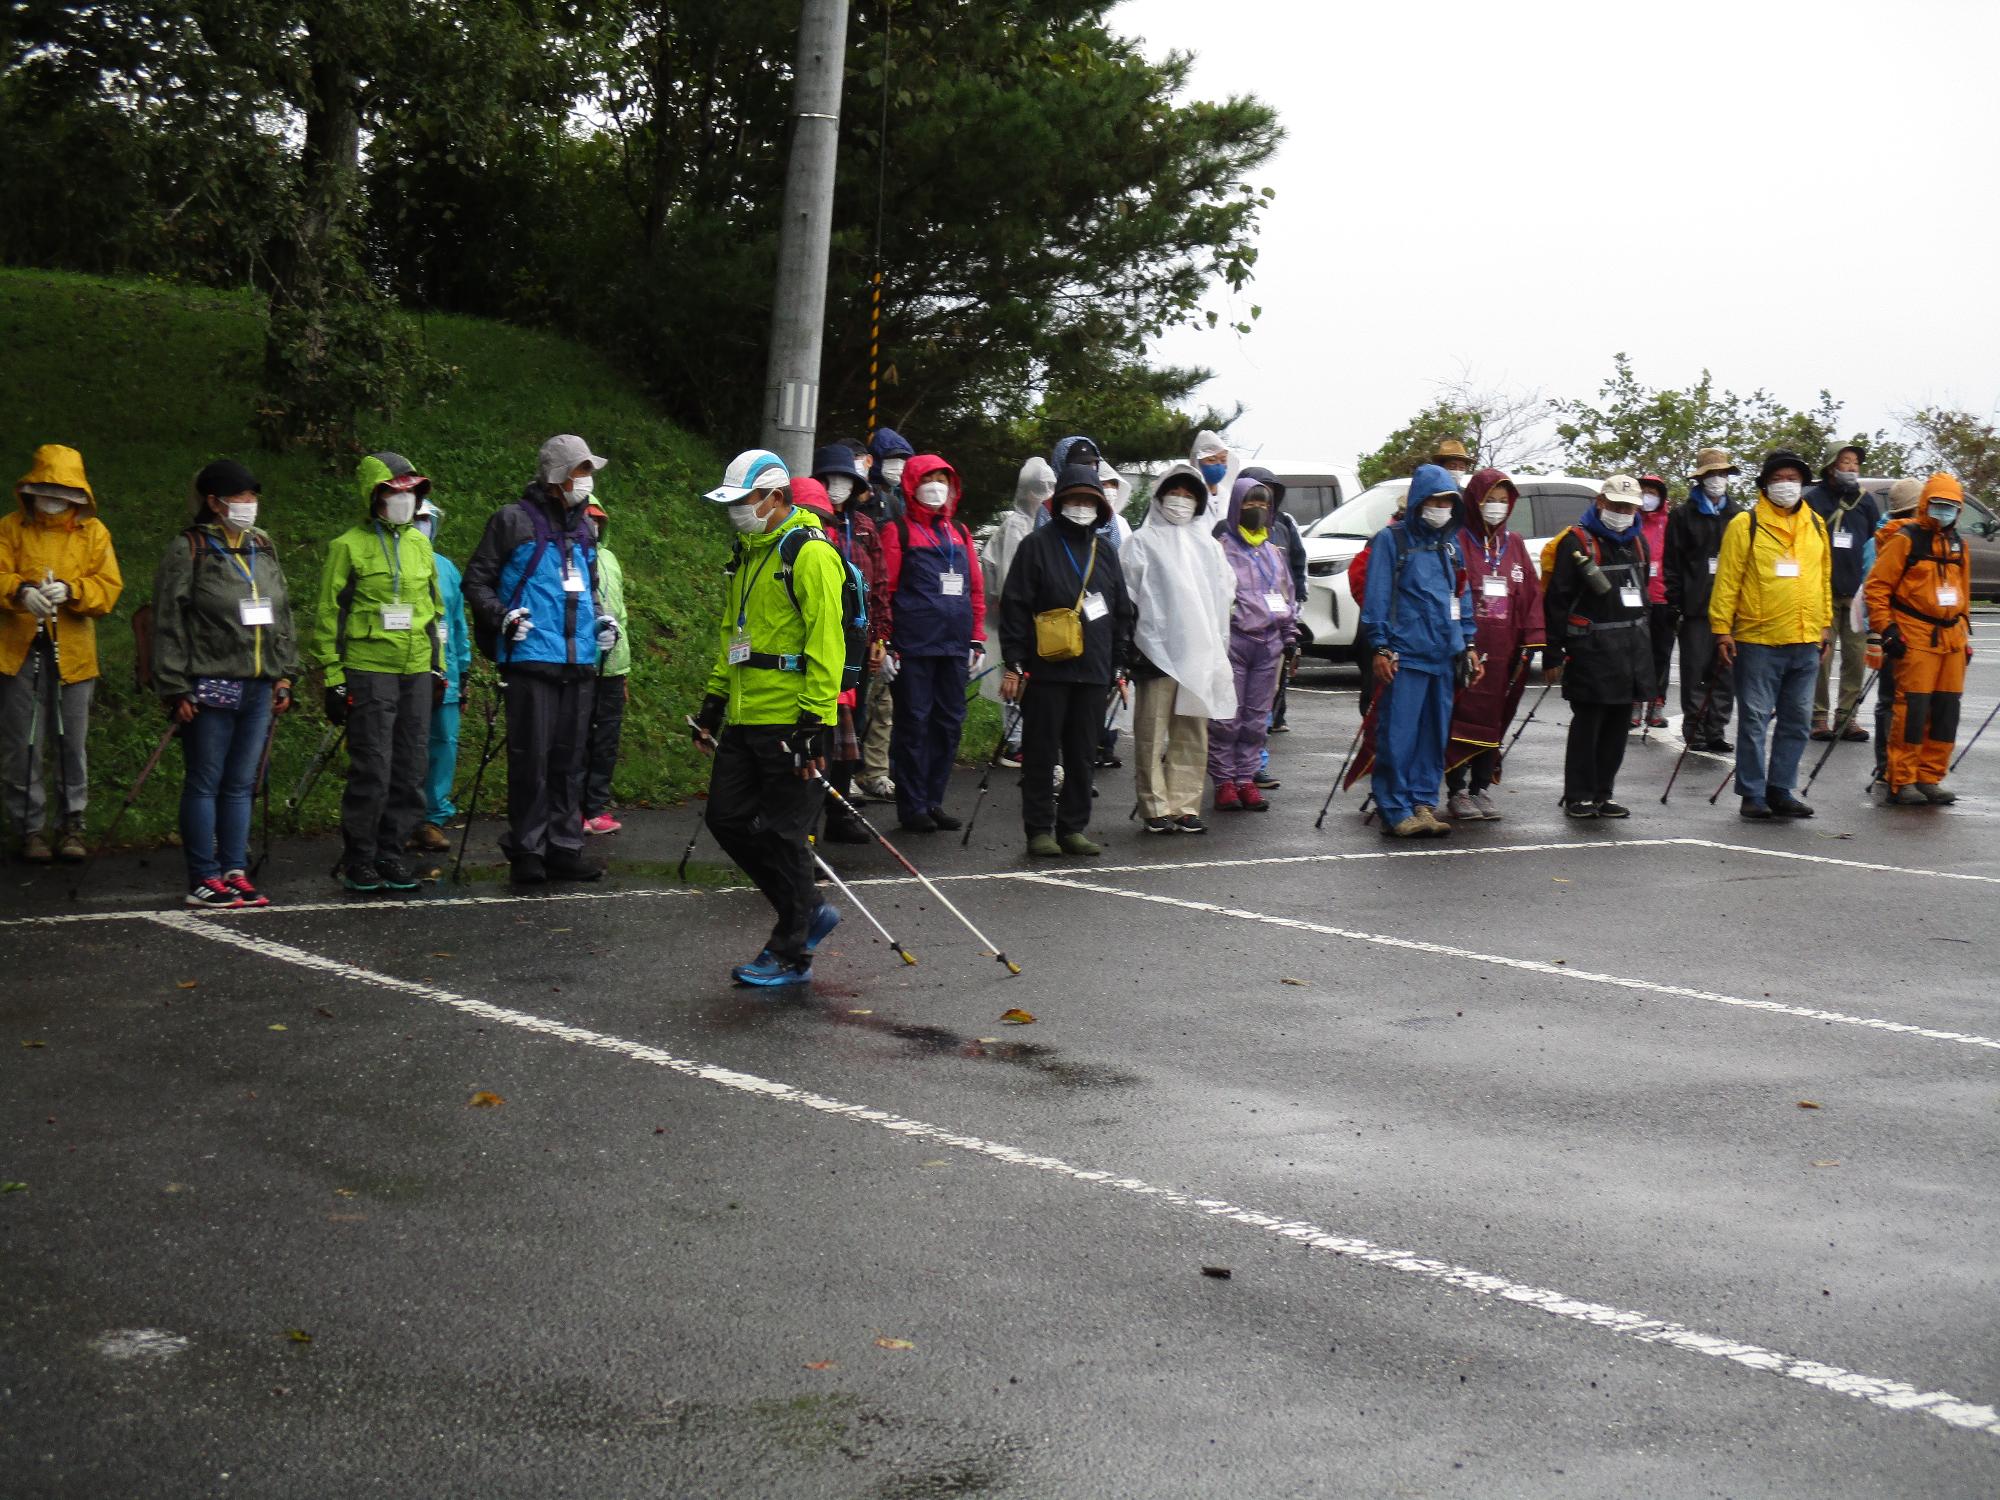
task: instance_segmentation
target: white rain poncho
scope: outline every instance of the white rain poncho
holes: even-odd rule
[[[1002,516],[981,548],[980,560],[984,575],[987,614],[985,638],[996,652],[999,639],[999,614],[1006,575],[1019,545],[1037,526],[1037,516],[1055,490],[1055,473],[1046,460],[1038,456],[1027,459],[1019,473],[1013,508]],[[979,680],[979,691],[990,701],[998,703],[1001,672],[995,670]]]
[[[1235,715],[1238,707],[1228,649],[1230,613],[1236,590],[1235,577],[1212,531],[1212,512],[1201,476],[1192,465],[1177,462],[1160,476],[1145,518],[1119,556],[1127,588],[1138,612],[1136,643],[1140,652],[1178,684],[1174,713],[1187,717],[1226,719]],[[1184,524],[1172,523],[1158,502],[1161,489],[1174,477],[1187,477],[1202,496],[1195,518]]]

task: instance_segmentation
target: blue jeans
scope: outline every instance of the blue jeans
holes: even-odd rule
[[[426,821],[442,829],[457,812],[452,799],[458,749],[462,706],[459,702],[450,701],[434,709],[430,721],[427,770],[425,782]]]
[[[180,732],[185,764],[179,821],[190,888],[209,878],[248,868],[247,850],[256,778],[272,710],[269,681],[246,681],[242,708],[233,711],[202,707]]]
[[[1744,643],[1739,644],[1734,680],[1738,697],[1737,788],[1739,795],[1764,802],[1770,790],[1796,792],[1797,774],[1809,736],[1813,698],[1821,655],[1817,643],[1772,646]],[[1767,773],[1764,744],[1766,728],[1775,717]]]

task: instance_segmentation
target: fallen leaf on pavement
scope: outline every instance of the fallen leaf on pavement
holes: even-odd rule
[[[188,1185],[180,1182],[168,1182],[164,1187],[163,1191],[170,1194],[176,1194],[189,1191]]]
[[[885,1350],[900,1351],[912,1350],[917,1346],[911,1341],[899,1338],[879,1337],[874,1340],[876,1346]]]
[[[301,1329],[295,1328],[285,1330],[286,1335],[291,1341],[301,1343],[313,1343],[313,1335]]]
[[[502,1106],[505,1102],[503,1097],[491,1091],[481,1090],[473,1094],[468,1102],[470,1107],[490,1108]]]
[[[847,1013],[851,1015],[862,1016],[871,1015],[874,1013],[872,1009],[849,1009]]]
[[[360,1213],[348,1213],[346,1214],[330,1214],[326,1216],[328,1221],[337,1223],[364,1222],[368,1219],[368,1215]]]
[[[0,1194],[23,1192],[28,1191],[28,1183],[21,1181],[0,1181]]]
[[[986,1045],[992,1045],[999,1043],[999,1038],[995,1037],[981,1037],[976,1039],[979,1044]]]
[[[1553,883],[1572,883],[1570,879],[1562,877],[1552,877]]]
[[[1817,1110],[1822,1107],[1819,1103],[1807,1100],[1798,1101],[1797,1107],[1801,1109],[1812,1110]]]
[[[437,958],[449,958],[453,957],[453,953],[442,951],[436,951],[429,954],[430,957]]]
[[[287,1031],[288,1027],[282,1023],[273,1023],[267,1028],[274,1031]]]
[[[47,1045],[44,1039],[23,1039],[20,1045],[25,1048],[43,1048]]]
[[[1292,977],[1285,977],[1280,980],[1281,984],[1290,986],[1305,987],[1307,982],[1301,979]]]
[[[350,1187],[337,1187],[334,1191],[336,1195],[345,1198],[351,1198],[357,1196],[357,1190]]]
[[[323,1006],[318,1006],[315,1011],[318,1016],[330,1019],[334,1018],[335,1013]]]
[[[836,1362],[828,1360],[824,1361],[805,1362],[804,1368],[814,1371],[824,1371],[837,1368]]]
[[[1816,1160],[1811,1163],[1814,1168],[1832,1168],[1840,1166],[1841,1162],[1837,1159],[1826,1159],[1822,1160]]]
[[[1032,1013],[1019,1008],[1012,1008],[1003,1013],[1000,1018],[1003,1023],[1014,1025],[1024,1025],[1033,1024],[1036,1019]]]
[[[197,981],[192,979],[177,981],[176,988],[184,990],[191,990],[197,987]]]

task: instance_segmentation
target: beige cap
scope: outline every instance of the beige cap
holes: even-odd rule
[[[1915,512],[1923,489],[1922,482],[1914,478],[1902,478],[1895,481],[1889,488],[1887,495],[1888,512],[1891,516]]]
[[[1693,469],[1693,477],[1698,480],[1707,473],[1720,472],[1727,474],[1736,474],[1740,472],[1727,451],[1719,448],[1704,448],[1697,453]]]
[[[1456,439],[1444,439],[1437,444],[1431,462],[1440,463],[1447,459],[1459,459],[1471,464],[1472,456],[1461,441]]]
[[[1630,475],[1616,474],[1604,480],[1600,493],[1603,498],[1617,502],[1639,505],[1642,499],[1642,492],[1637,480]]]

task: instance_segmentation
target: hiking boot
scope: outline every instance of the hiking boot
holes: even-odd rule
[[[1058,846],[1063,854],[1082,857],[1097,857],[1103,855],[1102,847],[1080,832],[1059,835]]]
[[[396,855],[380,856],[373,863],[382,888],[395,891],[406,891],[418,889],[422,882],[415,872]]]
[[[1772,819],[1774,815],[1771,809],[1763,800],[1745,795],[1741,800],[1739,814],[1742,818],[1759,821]]]
[[[1727,755],[1732,755],[1735,750],[1735,744],[1725,738],[1718,736],[1696,747],[1706,752]]]
[[[1239,788],[1234,782],[1219,782],[1216,787],[1214,798],[1214,810],[1218,812],[1227,811],[1242,810]]]
[[[184,906],[218,910],[234,910],[243,905],[242,898],[219,877],[211,877],[196,884],[184,897]]]
[[[1905,806],[1929,806],[1931,801],[1917,785],[1911,784],[1897,789],[1888,799],[1891,804]]]
[[[1481,820],[1484,816],[1471,795],[1463,791],[1455,791],[1449,795],[1446,805],[1446,815],[1454,821]]]
[[[1208,833],[1208,826],[1194,813],[1181,816],[1175,820],[1175,824],[1180,833],[1197,835]]]
[[[1268,812],[1271,804],[1262,797],[1258,782],[1252,781],[1239,784],[1237,788],[1239,806],[1242,810],[1258,812]]]
[[[1930,804],[1947,805],[1957,802],[1957,794],[1936,783],[1915,783],[1914,787]]]
[[[822,902],[815,909],[809,921],[805,949],[808,954],[814,953],[820,944],[839,924],[842,918],[839,910],[830,903]]]
[[[585,819],[581,825],[585,834],[594,836],[615,834],[621,830],[623,824],[607,812]]]
[[[1256,787],[1265,790],[1275,790],[1281,788],[1282,782],[1266,769],[1260,769],[1253,778],[1252,783]]]
[[[865,845],[871,842],[871,837],[856,818],[843,813],[829,814],[825,827],[825,840],[832,843],[855,845]]]
[[[1499,821],[1504,815],[1493,802],[1486,791],[1471,792],[1471,800],[1481,819]]]
[[[958,831],[964,826],[962,820],[939,809],[932,809],[929,815],[932,822],[939,831]]]
[[[1767,791],[1766,803],[1773,814],[1796,819],[1805,819],[1814,816],[1814,809],[1808,804],[1793,795],[1789,790],[1773,789]]]
[[[450,851],[450,840],[438,823],[428,822],[420,823],[405,845],[407,849],[414,852],[433,853],[444,853]]]
[[[343,861],[339,871],[340,882],[346,889],[360,893],[374,893],[382,889],[382,882],[375,860],[364,857],[353,857]]]
[[[1415,815],[1426,824],[1431,837],[1447,837],[1452,831],[1451,824],[1447,821],[1439,818],[1434,807],[1428,804],[1419,804],[1415,810]]]
[[[1870,738],[1869,732],[1856,723],[1850,723],[1840,736],[1841,740],[1849,742],[1867,742]]]
[[[83,830],[79,824],[71,823],[63,828],[55,852],[58,859],[67,862],[81,862],[89,856],[83,836]]]
[[[1171,835],[1181,832],[1179,824],[1172,819],[1162,816],[1150,817],[1145,820],[1145,828],[1148,833],[1159,835]]]
[[[21,846],[20,857],[24,861],[41,864],[52,863],[54,855],[46,834],[38,831],[26,835]]]
[[[1047,831],[1030,834],[1027,844],[1027,852],[1030,856],[1043,858],[1060,857],[1064,851],[1052,832]]]
[[[920,811],[899,819],[899,826],[903,831],[913,833],[930,833],[938,831],[940,826],[930,813]]]
[[[1612,799],[1603,799],[1596,804],[1598,818],[1621,819],[1630,817],[1630,808]]]
[[[548,878],[552,880],[595,881],[606,873],[603,865],[582,855],[580,851],[551,846],[543,857],[543,864]]]
[[[531,852],[520,852],[511,857],[509,878],[512,883],[519,885],[536,885],[546,883],[549,877],[543,857],[539,854]]]
[[[244,871],[227,871],[222,878],[225,886],[239,897],[239,906],[245,908],[260,908],[269,906],[269,899],[255,888]]]
[[[1810,732],[1810,739],[1814,741],[1830,741],[1834,739],[1834,733],[1827,721],[1822,719],[1816,719],[1812,724]]]
[[[1565,816],[1572,819],[1594,819],[1599,815],[1597,805],[1594,801],[1578,799],[1566,802],[1564,806]]]
[[[1417,839],[1431,836],[1429,827],[1423,818],[1413,813],[1391,827],[1384,819],[1382,827],[1385,835],[1402,839]]]

